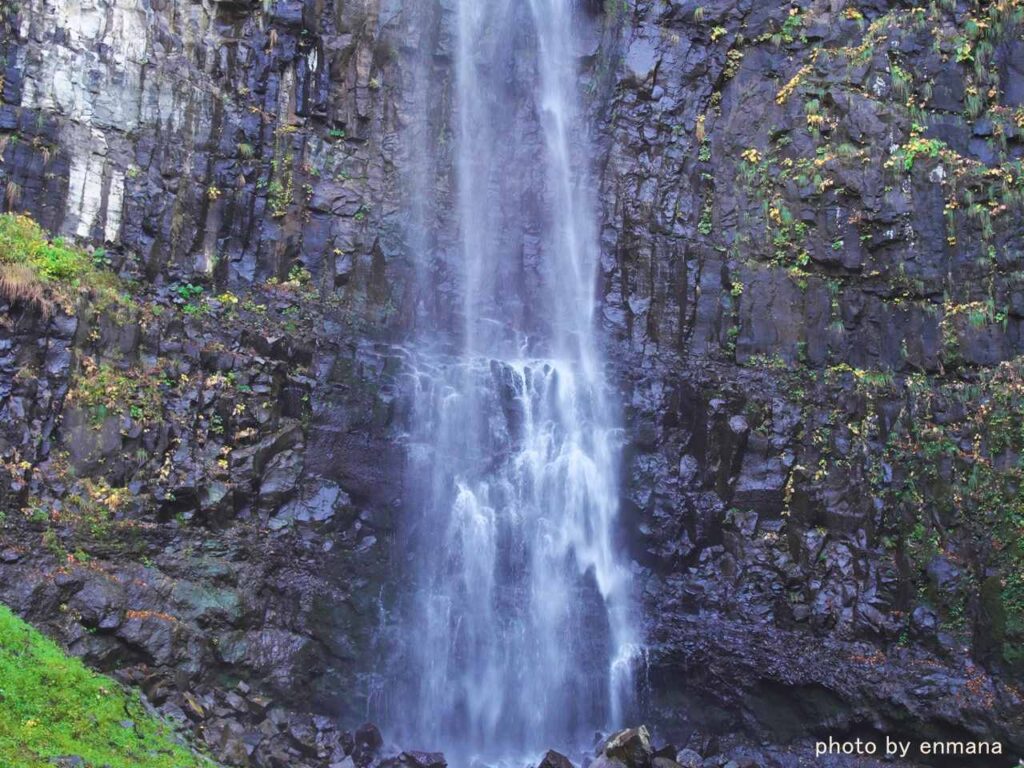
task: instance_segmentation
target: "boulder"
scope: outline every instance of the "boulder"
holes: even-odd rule
[[[574,768],[572,762],[564,755],[553,750],[549,750],[539,764],[537,768]]]
[[[249,753],[244,738],[244,729],[236,720],[219,719],[207,723],[204,734],[205,740],[218,760],[233,766],[249,766]]]
[[[400,756],[401,765],[410,768],[447,768],[447,763],[443,754],[436,752],[414,751],[405,751]]]
[[[383,738],[378,728],[371,723],[365,723],[355,731],[352,754],[357,766],[367,766],[379,752],[383,746]]]
[[[617,732],[608,738],[601,747],[600,754],[606,757],[620,762],[630,768],[646,768],[651,765],[653,753],[649,731],[644,725]]]

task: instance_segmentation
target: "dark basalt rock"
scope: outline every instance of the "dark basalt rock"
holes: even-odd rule
[[[569,758],[564,755],[553,750],[549,750],[538,765],[537,768],[575,768]]]
[[[393,758],[387,758],[376,764],[380,768],[447,768],[447,763],[443,754],[439,753],[415,751],[406,751]]]
[[[640,727],[623,730],[611,735],[600,747],[597,752],[598,758],[603,757],[609,760],[621,762],[630,768],[648,768],[654,756],[654,750],[651,743],[651,737],[646,727]]]

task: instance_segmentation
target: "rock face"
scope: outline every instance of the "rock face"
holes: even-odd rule
[[[1017,508],[1019,440],[1007,440],[1004,423],[1020,424],[1014,405],[1023,316],[1015,309],[1020,272],[1020,174],[1019,105],[1006,74],[1018,66],[1019,10],[991,10],[994,29],[971,38],[984,63],[971,68],[953,43],[972,22],[968,8],[908,13],[893,3],[639,3],[604,17],[588,72],[596,89],[594,117],[604,135],[604,313],[612,359],[619,362],[631,439],[626,527],[636,559],[646,567],[645,604],[651,623],[651,703],[673,735],[740,728],[787,739],[809,730],[942,732],[951,721],[976,736],[995,732],[1019,746],[1023,730],[1011,681],[1020,677],[1020,559],[1004,554],[1021,530],[995,509]],[[986,687],[988,705],[976,710],[957,693],[970,684]],[[980,181],[1013,177],[998,190]],[[918,664],[936,670],[922,679]]]
[[[581,73],[596,137],[602,253],[599,313],[620,389],[627,442],[622,540],[635,561],[649,644],[648,722],[680,745],[734,733],[783,742],[819,733],[897,733],[909,737],[995,737],[1024,750],[1020,679],[1024,597],[1020,557],[1022,252],[1024,62],[1019,4],[844,2],[840,0],[667,2],[581,3]],[[103,248],[94,255],[133,283],[134,309],[118,313],[83,294],[77,312],[43,317],[30,308],[4,305],[0,325],[0,598],[95,665],[141,685],[154,703],[192,725],[224,762],[239,765],[366,765],[380,755],[333,725],[360,723],[376,685],[368,672],[386,639],[375,632],[393,586],[386,583],[395,511],[402,508],[403,351],[418,305],[451,296],[450,232],[433,232],[403,178],[425,143],[452,136],[439,105],[428,137],[402,132],[414,98],[441,105],[450,75],[453,13],[448,3],[366,0],[176,3],[121,0],[83,5],[38,0],[0,8],[2,209],[28,212],[52,231]],[[435,250],[429,295],[412,294],[412,249]],[[393,765],[435,765],[439,757],[408,752]],[[430,153],[439,177],[451,168],[444,148]],[[432,233],[421,241],[407,236],[410,221]]]
[[[79,317],[48,320],[13,309],[9,353],[3,364],[11,385],[5,407],[24,416],[4,422],[3,438],[11,457],[4,483],[5,526],[0,564],[0,599],[54,634],[85,660],[143,688],[153,703],[197,728],[217,755],[232,764],[273,765],[272,760],[337,753],[336,718],[349,722],[365,714],[366,675],[387,558],[386,541],[392,497],[373,475],[400,461],[385,437],[390,398],[354,367],[355,350],[322,335],[337,322],[323,316],[297,288],[276,287],[248,297],[259,317],[216,309],[182,322],[180,310],[159,291],[123,325],[96,320],[85,302]],[[303,342],[287,340],[281,321],[301,324]],[[297,319],[279,313],[297,307],[308,313]],[[346,461],[345,440],[359,446]]]
[[[572,762],[564,755],[553,750],[549,750],[538,765],[538,768],[573,768]]]
[[[77,314],[46,317],[22,306],[4,306],[0,346],[0,391],[3,519],[0,598],[93,664],[143,687],[152,702],[193,727],[222,761],[241,765],[321,764],[346,757],[336,722],[358,723],[373,685],[367,678],[402,461],[389,432],[394,406],[392,353],[378,346],[383,321],[394,314],[398,277],[384,271],[387,119],[382,83],[387,62],[374,3],[318,7],[285,1],[263,9],[251,3],[178,4],[121,1],[97,4],[36,3],[0,10],[0,50],[3,56],[0,144],[5,210],[27,211],[50,230],[102,248],[94,255],[133,282],[131,308],[114,313],[84,294]]]

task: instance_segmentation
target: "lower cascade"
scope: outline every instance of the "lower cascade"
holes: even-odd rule
[[[415,487],[423,489],[424,512],[415,537],[426,544],[414,553],[419,567],[409,662],[416,673],[412,733],[424,738],[437,733],[454,754],[467,744],[485,752],[581,742],[620,717],[631,696],[630,664],[616,658],[628,652],[628,574],[615,559],[611,536],[616,509],[613,429],[602,426],[597,415],[598,399],[566,361],[538,360],[508,362],[478,358],[451,362],[423,377],[418,407],[433,416],[414,445],[412,459]]]
[[[595,730],[618,726],[633,708],[635,639],[632,631],[629,571],[618,558],[615,533],[618,504],[618,428],[596,339],[593,299],[597,261],[595,216],[587,194],[586,154],[576,101],[572,0],[535,0],[527,4],[462,0],[457,3],[456,90],[450,117],[454,138],[460,329],[445,328],[442,319],[424,318],[421,351],[414,354],[406,521],[399,548],[408,566],[410,586],[402,608],[403,633],[383,717],[398,740],[415,746],[443,748],[459,765],[477,756],[490,760],[540,753],[545,747],[590,745]],[[424,272],[430,272],[432,253],[423,253]],[[434,344],[453,331],[457,341]]]

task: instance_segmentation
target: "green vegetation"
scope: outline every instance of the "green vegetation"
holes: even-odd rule
[[[81,375],[76,377],[74,386],[68,394],[68,402],[87,410],[94,424],[100,424],[109,416],[115,415],[128,416],[136,420],[150,422],[157,421],[162,417],[163,401],[160,385],[164,381],[160,370],[146,371],[136,367],[121,369],[104,362],[97,364],[89,357],[83,359]]]
[[[901,161],[902,168],[907,172],[913,171],[915,160],[920,156],[934,158],[938,157],[940,152],[945,146],[944,142],[934,139],[928,139],[917,136],[913,136],[901,149],[898,155]]]
[[[73,308],[79,289],[88,289],[94,294],[99,305],[130,305],[130,299],[122,293],[120,280],[111,272],[102,268],[103,254],[95,258],[83,250],[65,243],[61,238],[49,239],[44,231],[31,219],[25,215],[1,214],[0,219],[0,296],[13,303],[35,304],[47,315],[58,305],[69,311]]]
[[[903,562],[920,600],[938,608],[946,628],[968,639],[980,605],[987,617],[991,640],[1000,646],[1006,663],[1024,668],[1024,409],[1024,356],[985,370],[959,370],[957,379],[942,375],[898,374],[883,369],[859,369],[842,362],[820,370],[760,355],[747,358],[745,365],[782,379],[790,400],[801,407],[808,422],[790,486],[807,493],[834,474],[863,477],[883,512],[874,533],[898,563]],[[928,574],[929,564],[939,555],[963,566],[963,578],[952,591],[940,592]],[[840,402],[839,392],[855,393],[863,406],[855,411],[821,409],[821,402]],[[771,414],[770,402],[753,396],[746,410]],[[958,313],[969,321],[969,308]],[[988,308],[978,307],[986,322]]]
[[[922,571],[936,553],[963,551],[966,543],[983,560],[969,590],[987,599],[989,613],[999,618],[996,640],[1003,642],[1007,662],[1024,662],[1024,486],[1024,413],[1019,406],[1024,393],[1024,359],[1019,358],[978,374],[976,380],[949,382],[936,387],[909,379],[905,387],[908,408],[888,436],[882,461],[896,471],[892,482],[886,482],[879,469],[871,475],[896,528],[903,531],[910,543],[909,554]],[[949,407],[950,402],[957,404],[958,419],[931,419],[931,414]],[[986,568],[992,568],[1002,576],[993,583],[986,583]],[[947,619],[954,628],[963,617],[952,608]],[[920,588],[927,589],[924,578]]]
[[[52,768],[53,758],[72,755],[81,757],[89,768],[191,768],[214,765],[211,761],[196,755],[180,744],[169,726],[147,711],[139,699],[125,691],[113,680],[91,672],[78,660],[65,655],[57,645],[19,619],[6,607],[0,605],[0,763],[7,768]]]
[[[294,202],[294,155],[290,149],[285,152],[285,146],[288,136],[295,131],[295,126],[283,126],[276,131],[275,145],[273,157],[271,161],[271,176],[266,187],[269,207],[274,218],[284,217]]]
[[[945,288],[895,261],[879,257],[874,245],[883,233],[858,201],[864,192],[857,179],[878,173],[885,183],[885,193],[914,189],[910,179],[935,184],[945,197],[946,245],[961,258],[972,260],[979,271],[973,283],[991,284],[998,269],[1017,256],[1011,229],[1024,210],[1024,167],[1008,144],[1024,127],[1024,109],[999,105],[1000,82],[995,50],[1020,34],[1024,19],[1024,0],[1000,0],[991,4],[973,0],[967,3],[933,2],[880,15],[868,23],[862,11],[846,9],[850,45],[832,48],[803,40],[803,31],[816,12],[793,10],[750,43],[788,46],[794,52],[791,70],[780,80],[775,102],[786,110],[786,119],[771,129],[768,145],[737,149],[736,172],[748,202],[758,204],[741,210],[741,226],[755,233],[747,243],[720,238],[734,258],[750,266],[757,261],[785,269],[800,288],[839,262],[826,251],[855,253],[863,262],[863,275],[883,286],[884,301],[895,306],[919,305],[932,312],[934,295]],[[974,154],[940,140],[935,134],[935,83],[895,41],[910,38],[932,40],[932,55],[960,70],[966,88],[960,118],[967,125],[983,120],[991,157],[982,163]],[[865,108],[896,128],[890,151],[878,152],[843,131],[849,117],[834,105],[839,99],[863,100]],[[706,194],[696,229],[705,236],[718,235],[710,226],[719,203],[713,190]],[[834,206],[836,217],[827,226],[799,215],[809,207]],[[951,301],[962,304],[986,299],[954,286]],[[859,84],[865,66],[879,74],[868,89]],[[836,83],[835,75],[845,69],[850,79]],[[993,295],[988,300],[1003,305],[1005,298]],[[696,144],[703,151],[701,131]],[[835,277],[845,284],[846,274]]]
[[[29,505],[23,512],[27,519],[43,527],[41,543],[60,562],[86,562],[90,557],[89,552],[97,548],[109,550],[112,546],[127,554],[134,550],[137,543],[137,521],[125,516],[124,510],[129,504],[132,496],[127,489],[111,487],[104,479],[75,479],[68,470],[65,457],[58,457],[58,462],[71,487],[61,500],[61,509],[50,509],[48,504],[35,497],[30,498]]]

